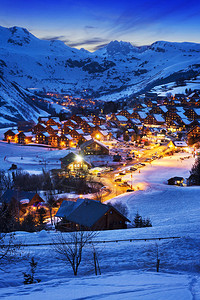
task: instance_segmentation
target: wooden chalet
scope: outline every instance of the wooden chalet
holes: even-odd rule
[[[42,118],[42,116],[38,118],[38,123],[40,123],[46,125],[47,121],[49,120],[50,116],[43,116]]]
[[[78,129],[79,128],[79,124],[74,120],[70,119],[64,122],[64,129],[65,127],[69,127],[69,126],[73,128],[74,129]]]
[[[127,229],[127,222],[131,222],[116,209],[112,206],[107,204],[102,204],[101,202],[89,199],[82,199],[78,198],[76,202],[68,201],[63,201],[59,209],[55,215],[62,220],[56,226],[58,230],[65,231],[88,230],[96,231],[97,230]]]
[[[168,143],[168,147],[173,150],[180,150],[184,149],[188,147],[187,143],[183,141],[171,141]]]
[[[72,152],[66,156],[60,159],[61,163],[61,169],[74,173],[79,172],[86,172],[91,168],[91,164],[85,161],[81,156],[76,154]]]
[[[46,132],[48,132],[50,134],[57,134],[59,131],[59,127],[56,125],[50,125],[52,126],[48,125],[46,128]]]
[[[115,123],[118,127],[120,126],[124,126],[123,127],[127,126],[128,118],[122,115],[118,115],[112,114],[112,116],[110,120],[110,121]]]
[[[97,140],[102,141],[111,140],[112,134],[113,133],[106,131],[108,130],[102,130],[96,129],[91,133],[91,137]]]
[[[185,113],[186,116],[191,120],[200,120],[200,108],[189,108],[191,109],[187,109]]]
[[[69,135],[61,134],[59,137],[59,145],[61,148],[68,147],[72,147],[73,145],[73,138]]]
[[[17,133],[18,135],[18,130],[10,130],[12,129],[8,130],[4,133],[4,140],[9,142],[10,141],[14,142],[15,141],[15,137]]]
[[[58,117],[53,117],[49,118],[46,122],[46,125],[49,126],[56,126],[54,125],[59,126],[60,126],[60,122]]]
[[[30,207],[37,207],[43,204],[45,202],[44,201],[37,193],[33,192],[20,191],[12,190],[9,189],[2,195],[0,199],[0,203],[4,204],[13,208],[19,209],[19,216],[21,216],[26,213],[26,209]]]
[[[48,144],[52,146],[53,147],[59,147],[60,143],[60,139],[59,135],[54,133],[55,134],[51,134],[48,139]]]
[[[109,155],[109,150],[105,145],[98,141],[93,139],[89,139],[91,140],[87,141],[80,146],[81,152],[85,155]]]
[[[104,124],[105,124],[106,120],[102,117],[96,116],[94,116],[92,122],[95,126],[98,125],[96,126],[100,126]]]
[[[50,136],[49,134],[45,132],[43,133],[44,132],[40,132],[36,134],[35,139],[36,143],[39,144],[48,144],[48,141]]]
[[[132,112],[131,114],[128,110],[122,110],[117,114],[120,115],[127,117],[125,118],[130,118],[132,116]]]
[[[36,134],[40,132],[45,132],[46,130],[46,128],[41,124],[40,123],[36,124],[32,129],[32,131],[35,135]]]
[[[189,139],[200,140],[200,125],[197,125],[193,127],[187,134],[187,138]]]
[[[165,120],[162,116],[161,114],[154,114],[150,115],[150,114],[144,119],[144,123],[150,125],[164,125],[165,121]]]

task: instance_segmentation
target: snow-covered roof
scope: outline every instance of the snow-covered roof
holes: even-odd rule
[[[50,127],[54,130],[59,130],[59,127],[56,125],[54,125]]]
[[[117,115],[116,117],[119,122],[127,122],[128,121],[127,117],[121,115]]]
[[[183,141],[173,141],[173,144],[177,147],[187,147],[187,143]]]
[[[176,114],[182,119],[186,118],[186,116],[182,113],[184,112],[181,112],[177,111]]]
[[[142,111],[138,111],[138,114],[141,119],[145,119],[147,116],[147,114],[146,113]]]
[[[186,125],[192,124],[190,123],[193,122],[186,117],[184,117],[183,119],[182,117],[182,122]]]
[[[165,121],[161,114],[155,114],[153,115],[157,122],[165,122]]]
[[[91,121],[86,117],[83,117],[82,115],[81,119],[86,122],[87,122],[87,123]]]
[[[83,130],[82,129],[78,129],[76,130],[80,135],[84,135],[85,134]]]
[[[32,132],[23,132],[26,137],[33,137],[33,136]]]
[[[168,111],[167,107],[164,105],[162,105],[158,107],[160,107],[160,108],[164,113]]]
[[[88,141],[92,139],[91,135],[84,135],[83,137]]]
[[[96,126],[92,123],[90,122],[87,124],[91,127],[95,127]]]
[[[194,112],[199,116],[200,116],[200,108],[194,108]]]

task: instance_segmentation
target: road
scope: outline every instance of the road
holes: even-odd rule
[[[108,173],[104,173],[101,179],[102,184],[107,187],[107,192],[103,194],[102,195],[102,200],[100,201],[104,202],[124,193],[129,189],[132,187],[122,187],[117,183],[114,180],[115,176],[119,173],[119,170],[112,170],[114,171]],[[163,152],[167,150],[167,145],[162,145],[155,148],[148,150],[143,151],[142,156],[139,158],[131,160],[133,161],[126,162],[126,166],[121,167],[120,170],[122,171],[128,167],[134,166],[134,164],[142,162],[140,163],[147,163],[144,161],[148,158],[150,158],[155,155],[163,155]]]

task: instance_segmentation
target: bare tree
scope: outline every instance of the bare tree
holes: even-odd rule
[[[56,241],[54,239],[53,243],[53,247],[56,253],[60,255],[58,258],[69,263],[73,270],[73,272],[75,276],[77,275],[79,266],[82,260],[83,248],[84,248],[86,244],[92,243],[92,241],[96,233],[92,231],[91,232],[81,231],[77,231],[69,233],[68,233],[66,237],[61,233],[59,235]]]
[[[2,267],[8,262],[10,262],[16,260],[18,257],[18,251],[21,247],[21,244],[16,242],[15,235],[12,233],[4,233],[0,232],[0,269],[2,270],[6,270]]]

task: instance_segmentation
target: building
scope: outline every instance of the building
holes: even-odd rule
[[[86,172],[91,168],[91,164],[85,161],[81,156],[76,154],[72,152],[71,151],[68,155],[60,159],[61,163],[61,167],[63,170],[68,171],[72,173],[82,172]]]
[[[96,140],[92,139],[88,140],[90,141],[87,141],[80,146],[81,150],[81,152],[85,155],[109,155],[109,149],[102,143]]]
[[[79,198],[76,202],[68,201],[63,201],[57,213],[56,212],[56,217],[60,218],[61,222],[58,223],[57,228],[63,231],[88,230],[101,230],[122,229],[127,229],[127,222],[131,222],[126,217],[122,215],[119,211],[112,206],[107,204],[102,204],[101,202],[93,200]]]

